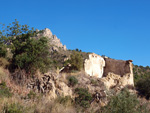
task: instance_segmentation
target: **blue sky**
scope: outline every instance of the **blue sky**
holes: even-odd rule
[[[16,18],[21,24],[27,24],[32,27],[39,29],[50,28],[53,34],[56,34],[58,38],[60,38],[61,42],[66,45],[68,49],[74,49],[78,48],[86,52],[93,52],[102,55],[108,56],[112,58],[125,60],[132,59],[136,65],[150,66],[150,0],[0,0],[0,22],[6,24],[13,22]]]

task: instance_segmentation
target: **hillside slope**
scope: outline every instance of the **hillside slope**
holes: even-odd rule
[[[134,65],[133,68],[134,78],[135,84],[141,79],[143,78],[150,77],[150,67],[148,66],[145,67],[143,66]]]

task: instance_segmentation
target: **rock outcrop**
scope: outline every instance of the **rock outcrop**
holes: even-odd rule
[[[93,54],[89,54],[89,59],[86,59],[84,64],[84,68],[86,73],[91,76],[95,76],[99,78],[101,78],[103,75],[103,71],[105,64],[105,63],[104,59],[100,56],[96,54],[92,53]]]
[[[49,40],[49,45],[51,46],[50,49],[51,53],[53,51],[59,51],[59,49],[65,50],[66,51],[67,50],[66,45],[64,45],[60,42],[60,38],[59,40],[56,35],[53,35],[50,29],[46,28],[43,30],[38,31],[40,30],[36,30],[37,36],[34,38],[38,38],[37,39],[41,37],[47,37]]]
[[[68,86],[66,83],[60,80],[60,76],[56,74],[52,73],[47,73],[43,75],[41,76],[43,77],[37,78],[28,83],[27,86],[28,89],[33,90],[36,92],[42,93],[50,97],[48,98],[50,99],[54,99],[59,96],[71,96],[72,98],[72,89],[69,87]]]

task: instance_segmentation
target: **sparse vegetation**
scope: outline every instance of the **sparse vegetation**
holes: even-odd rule
[[[8,77],[8,75],[4,72],[4,68],[0,67],[0,81],[5,81]]]
[[[150,67],[148,66],[145,67],[141,66],[134,65],[133,71],[134,73],[134,80],[136,88],[139,92],[140,95],[146,97],[148,100],[150,96],[150,83],[149,85],[150,81]]]
[[[83,58],[80,53],[81,52],[73,51],[71,55],[71,59],[69,60],[69,64],[70,63],[73,70],[77,70],[80,71],[83,67]]]
[[[98,82],[96,80],[92,79],[91,80],[91,84],[96,85],[98,85]]]
[[[12,93],[11,93],[9,88],[7,87],[5,82],[3,81],[4,82],[0,83],[0,95],[1,99],[3,97],[11,97],[12,95]]]
[[[148,77],[150,77],[150,67],[148,66],[145,67],[141,66],[134,65],[133,71],[134,73],[134,78],[135,86],[139,80],[144,79]]]
[[[0,44],[0,57],[4,57],[5,59],[7,52],[7,50],[4,44]]]
[[[138,100],[136,95],[135,94],[131,94],[126,88],[124,91],[122,91],[117,95],[113,97],[111,97],[110,101],[107,106],[102,109],[101,110],[102,113],[149,113],[149,112],[146,108],[146,106],[140,104],[140,101]]]
[[[4,37],[3,36],[1,30],[0,33],[0,57],[4,57],[5,58],[7,53],[7,49],[5,43],[3,42],[3,38],[6,38]]]
[[[75,101],[78,106],[78,103],[81,107],[86,108],[90,107],[90,101],[92,100],[92,96],[91,95],[88,91],[87,89],[80,88],[76,88],[75,91],[78,95],[79,96],[75,98]]]
[[[6,58],[1,57],[0,60],[0,67],[5,68],[9,65],[9,63]]]
[[[2,113],[25,113],[23,106],[22,106],[18,103],[14,103],[10,104],[5,104],[3,108]]]
[[[140,95],[145,96],[148,100],[150,97],[150,77],[148,77],[146,78],[141,79],[137,82],[136,86],[137,90],[138,90]]]
[[[36,93],[32,91],[30,91],[27,96],[28,96],[29,99],[35,99],[36,97]]]
[[[68,78],[67,78],[70,86],[75,86],[78,82],[77,78],[74,76],[68,76]]]
[[[70,106],[74,104],[74,103],[73,99],[69,96],[64,96],[66,97],[58,97],[55,101],[67,107],[68,106]]]

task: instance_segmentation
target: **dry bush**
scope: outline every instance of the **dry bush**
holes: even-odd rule
[[[9,63],[6,59],[1,57],[0,60],[0,67],[7,68],[5,67],[9,65]]]
[[[8,71],[2,67],[0,67],[0,84],[3,80],[4,81],[8,80],[9,76],[8,75]]]
[[[1,112],[4,113],[33,113],[35,104],[29,103],[30,102],[25,102],[25,101],[15,97],[11,98],[9,98],[4,101],[0,109]]]
[[[8,75],[9,73],[7,69],[5,69],[9,64],[9,62],[4,58],[0,58],[0,84],[2,81],[6,81],[8,79]]]
[[[60,81],[61,81],[65,83],[66,84],[68,84],[67,75],[67,73],[64,73],[60,74],[59,82]]]

